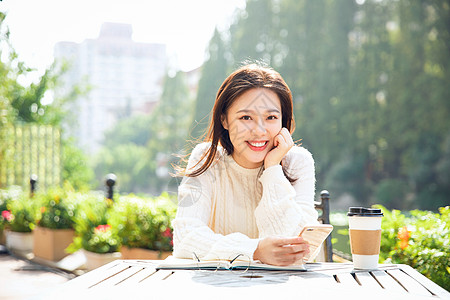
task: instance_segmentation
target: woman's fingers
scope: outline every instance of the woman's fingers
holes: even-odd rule
[[[309,251],[309,245],[307,244],[300,244],[298,245],[293,245],[284,247],[289,249],[291,253],[295,253]]]
[[[278,248],[277,251],[280,254],[292,254],[309,251],[309,245],[307,244],[300,244],[296,245],[291,245],[283,246]]]
[[[285,145],[287,145],[285,137],[281,134],[279,134],[275,137],[275,141],[276,139],[278,143],[280,146],[280,144],[284,146]]]
[[[264,160],[264,164],[265,168],[275,165],[279,164],[283,158],[292,147],[294,144],[292,140],[292,137],[289,132],[286,128],[282,128],[277,135],[273,138],[273,144],[274,148],[268,152]]]
[[[292,137],[290,133],[287,129],[283,127],[280,131],[279,135],[281,135],[284,139],[285,142],[287,146],[293,146],[294,144]]]
[[[308,243],[302,238],[300,237],[297,237],[293,238],[281,238],[277,243],[278,249],[277,247],[277,252],[280,254],[291,254],[308,251],[309,253],[309,247]]]
[[[278,265],[289,265],[300,261],[309,251],[309,245],[303,238],[299,237],[288,238],[278,237],[267,237],[259,242],[258,246],[254,254],[254,259],[260,260],[265,263],[273,264]]]
[[[301,237],[293,237],[291,238],[278,238],[277,243],[278,246],[284,246],[288,245],[297,244],[308,243]]]
[[[282,148],[286,148],[289,147],[289,136],[286,135],[286,131],[285,128],[282,128],[279,133],[275,138],[274,140],[274,144],[278,144],[275,146],[282,146]],[[288,135],[290,135],[289,132]]]

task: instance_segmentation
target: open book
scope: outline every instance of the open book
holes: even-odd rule
[[[285,266],[277,266],[265,264],[257,261],[251,261],[239,260],[237,259],[233,261],[223,260],[218,260],[198,261],[191,259],[176,258],[172,256],[169,256],[156,267],[156,269],[179,270],[249,270],[257,270],[280,271],[306,271],[304,264]]]

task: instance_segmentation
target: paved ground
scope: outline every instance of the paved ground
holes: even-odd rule
[[[49,291],[75,277],[73,274],[38,264],[23,258],[7,253],[3,246],[0,250],[0,300],[32,299]]]

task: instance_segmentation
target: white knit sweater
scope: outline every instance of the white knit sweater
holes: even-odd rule
[[[201,259],[227,259],[242,253],[252,258],[258,244],[259,240],[268,236],[297,236],[304,224],[317,224],[318,214],[314,207],[314,194],[315,186],[314,163],[312,156],[307,150],[301,147],[294,146],[283,159],[283,163],[289,175],[297,180],[291,184],[284,175],[280,165],[270,167],[262,172],[262,168],[248,169],[239,166],[230,155],[226,155],[222,148],[218,148],[218,160],[204,173],[197,177],[185,177],[179,186],[178,193],[179,204],[176,217],[173,222],[174,234],[174,248],[173,255],[177,257],[192,258],[194,252]],[[202,143],[193,150],[188,163],[188,168],[193,167],[199,160],[210,144]]]

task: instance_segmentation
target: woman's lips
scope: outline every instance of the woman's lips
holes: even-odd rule
[[[248,141],[246,142],[250,149],[254,151],[261,151],[265,150],[268,144],[268,141],[265,141],[251,142]]]

